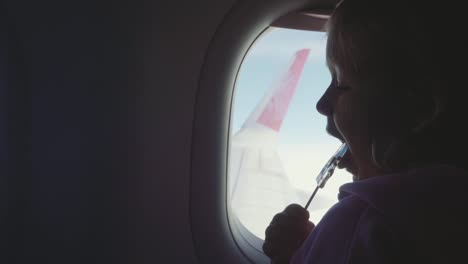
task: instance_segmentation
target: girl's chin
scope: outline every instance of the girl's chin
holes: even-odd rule
[[[361,179],[359,176],[359,175],[358,171],[354,165],[355,164],[350,164],[350,166],[348,167],[346,167],[346,171],[347,171],[351,174],[352,174],[353,181],[357,181]]]
[[[356,167],[354,163],[354,161],[350,152],[347,152],[343,158],[338,165],[338,168],[343,169],[344,169],[348,172],[353,175],[353,181],[357,181],[358,180]]]

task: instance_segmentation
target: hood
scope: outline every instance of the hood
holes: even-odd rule
[[[409,219],[417,219],[430,216],[431,218],[440,221],[450,216],[456,217],[458,213],[463,214],[468,205],[468,199],[466,194],[468,191],[468,171],[466,170],[447,165],[433,165],[416,169],[400,173],[379,176],[356,182],[348,183],[341,186],[338,198],[341,200],[349,196],[354,196],[365,202],[383,215],[396,222],[405,221]]]

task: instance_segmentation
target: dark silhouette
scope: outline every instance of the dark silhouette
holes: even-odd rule
[[[342,166],[352,173],[355,181],[341,186],[338,203],[330,209],[317,226],[308,221],[308,212],[299,205],[291,205],[274,217],[266,232],[264,251],[274,263],[458,263],[465,257],[463,240],[468,236],[466,211],[468,199],[464,193],[468,188],[466,127],[464,123],[467,114],[466,101],[466,43],[463,36],[465,30],[462,9],[445,2],[407,1],[344,0],[338,4],[328,23],[327,61],[333,81],[317,104],[317,110],[328,118],[327,132],[348,144],[351,153],[343,160]]]

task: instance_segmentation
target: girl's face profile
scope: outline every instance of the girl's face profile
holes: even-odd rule
[[[343,72],[339,66],[333,63],[328,64],[332,76],[332,80],[329,86],[318,102],[316,107],[319,112],[327,117],[327,132],[331,135],[347,143],[350,149],[351,156],[344,159],[343,165],[347,170],[353,174],[355,180],[359,179],[363,179],[378,175],[379,171],[372,161],[371,148],[371,136],[369,130],[370,126],[368,116],[373,97],[371,90],[353,80],[350,76]]]

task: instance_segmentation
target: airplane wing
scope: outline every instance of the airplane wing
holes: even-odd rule
[[[281,78],[279,83],[270,89],[256,107],[242,127],[232,138],[230,149],[229,165],[231,205],[237,217],[249,230],[260,238],[264,238],[264,231],[275,214],[282,211],[288,204],[301,202],[296,189],[292,186],[284,169],[280,158],[277,152],[277,137],[295,91],[309,53],[310,49],[303,49],[296,52],[287,71]],[[321,204],[319,197],[311,206],[310,210],[319,209]]]

